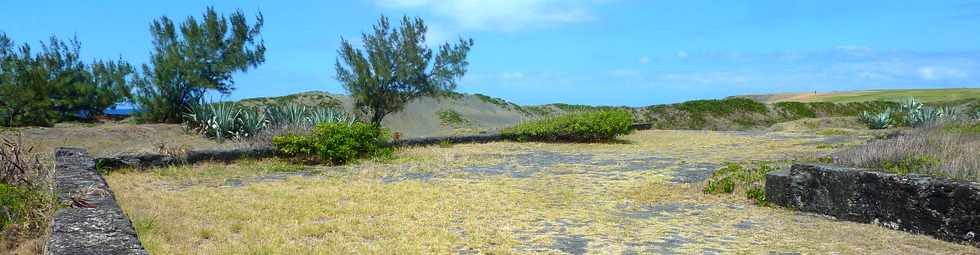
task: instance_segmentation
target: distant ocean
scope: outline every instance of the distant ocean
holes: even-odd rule
[[[137,112],[137,110],[133,108],[118,108],[114,109],[108,109],[104,111],[105,114],[110,115],[116,115],[127,116],[131,115],[136,112]]]

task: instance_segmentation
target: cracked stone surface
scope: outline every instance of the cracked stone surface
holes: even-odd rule
[[[59,148],[56,152],[55,184],[57,198],[61,201],[84,200],[93,208],[79,208],[71,207],[61,208],[56,211],[51,228],[51,238],[47,245],[47,254],[148,254],[143,248],[131,223],[117,204],[114,195],[103,179],[95,170],[94,160],[83,150],[70,148]]]

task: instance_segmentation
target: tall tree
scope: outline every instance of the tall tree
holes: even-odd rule
[[[41,43],[41,51],[35,53],[27,43],[15,50],[13,41],[4,34],[0,32],[0,125],[9,126],[32,125],[49,125],[55,122],[70,119],[87,119],[102,114],[104,110],[126,100],[132,83],[136,78],[132,67],[123,60],[105,62],[97,61],[93,64],[83,63],[80,59],[80,44],[78,40],[63,41],[53,36],[45,43]]]
[[[200,21],[191,15],[177,28],[171,19],[165,16],[153,21],[150,28],[154,47],[150,65],[143,65],[143,72],[146,78],[138,87],[135,97],[145,119],[150,121],[165,122],[179,122],[190,106],[200,101],[207,91],[212,90],[228,95],[234,88],[234,81],[231,76],[236,72],[246,72],[249,68],[254,68],[265,61],[264,53],[266,49],[263,41],[259,38],[264,19],[261,13],[257,15],[254,25],[249,25],[245,16],[241,11],[236,11],[228,17],[218,14],[213,7],[208,7]]]
[[[459,39],[457,44],[442,44],[433,59],[433,52],[426,44],[426,36],[427,28],[422,19],[418,18],[411,19],[405,16],[398,28],[393,28],[386,17],[382,16],[377,25],[373,26],[373,32],[361,34],[364,50],[354,48],[350,41],[342,39],[338,58],[335,65],[337,78],[355,100],[356,107],[370,117],[369,121],[378,126],[386,115],[402,110],[407,103],[422,96],[443,96],[457,87],[457,79],[464,75],[468,64],[466,57],[473,44],[472,39]]]

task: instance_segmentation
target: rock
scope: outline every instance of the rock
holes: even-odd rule
[[[95,161],[87,155],[84,150],[73,148],[58,148],[55,153],[55,191],[58,199],[66,204],[81,205],[59,208],[55,213],[51,227],[51,237],[47,244],[46,254],[148,254],[142,246],[130,221],[119,207],[112,192],[104,180],[95,170]]]
[[[767,176],[766,190],[767,196],[773,204],[808,212],[818,213],[846,220],[874,224],[918,234],[926,234],[943,240],[966,243],[980,247],[980,239],[976,234],[980,229],[980,183],[950,180],[946,178],[914,175],[900,175],[866,170],[862,169],[808,164],[795,164],[788,173],[772,173]]]

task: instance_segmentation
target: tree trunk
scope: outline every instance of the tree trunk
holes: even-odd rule
[[[381,111],[373,111],[371,119],[371,124],[377,127],[380,127],[383,119],[386,114]]]

